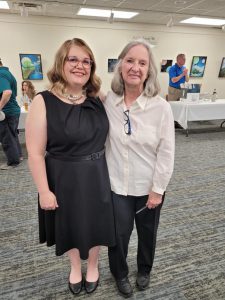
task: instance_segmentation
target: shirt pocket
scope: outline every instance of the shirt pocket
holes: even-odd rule
[[[134,138],[136,143],[145,148],[148,150],[152,150],[155,152],[157,148],[159,141],[159,136],[158,129],[154,126],[142,124],[141,124],[137,126],[137,128],[136,133]]]

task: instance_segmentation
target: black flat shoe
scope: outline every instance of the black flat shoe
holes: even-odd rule
[[[69,282],[68,281],[69,290],[70,290],[72,294],[77,295],[82,291],[83,285],[83,279],[79,282],[74,284]]]
[[[150,279],[150,275],[146,273],[147,274],[142,274],[138,273],[137,275],[136,284],[137,288],[141,291],[142,291],[148,288],[149,286]]]
[[[97,289],[99,282],[99,277],[98,280],[94,282],[88,282],[85,278],[84,285],[85,289],[88,294],[92,293]]]
[[[120,294],[121,295],[125,298],[128,298],[132,296],[133,292],[133,290],[129,280],[128,277],[125,277],[125,278],[117,280],[116,281],[117,287]]]

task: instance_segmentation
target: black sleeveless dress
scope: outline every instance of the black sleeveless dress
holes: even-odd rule
[[[89,249],[97,245],[111,246],[115,246],[115,232],[113,210],[111,198],[110,185],[107,166],[104,154],[96,158],[85,160],[79,159],[103,150],[109,127],[108,120],[105,110],[101,101],[97,98],[88,97],[82,104],[74,105],[63,102],[49,91],[45,91],[40,93],[44,99],[46,108],[47,128],[46,168],[48,181],[50,189],[56,196],[59,207],[54,211],[48,211],[41,209],[39,204],[39,227],[40,243],[47,243],[47,246],[56,245],[56,255],[60,255],[73,248],[79,249],[81,259],[87,259]]]

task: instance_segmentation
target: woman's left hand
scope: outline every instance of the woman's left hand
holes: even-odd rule
[[[157,207],[157,206],[161,204],[162,200],[162,195],[154,192],[152,192],[154,191],[150,192],[146,205],[149,209],[153,209]]]

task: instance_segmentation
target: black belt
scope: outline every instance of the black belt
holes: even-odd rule
[[[175,89],[176,89],[180,90],[181,88],[170,86],[171,87]]]
[[[105,153],[105,149],[104,149],[98,152],[93,153],[89,155],[79,156],[63,156],[55,154],[50,153],[48,152],[46,153],[46,157],[50,157],[56,159],[66,161],[73,161],[78,162],[85,161],[101,159],[99,158]]]

